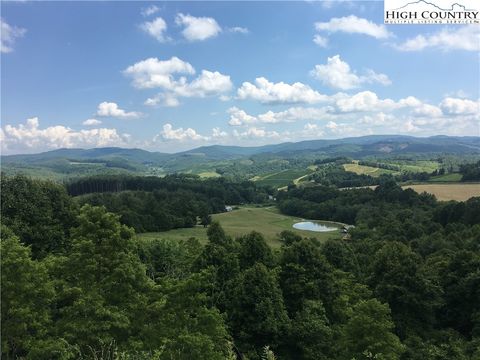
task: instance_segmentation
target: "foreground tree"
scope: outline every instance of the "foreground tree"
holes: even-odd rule
[[[405,350],[398,337],[393,333],[394,325],[391,319],[388,305],[380,303],[377,299],[373,299],[366,301],[361,301],[354,307],[352,316],[343,328],[342,342],[345,352],[343,359],[347,360],[354,359],[360,360],[367,359],[398,360],[400,356]]]
[[[50,305],[54,299],[54,290],[44,265],[40,262],[31,259],[31,249],[21,244],[18,237],[13,234],[11,230],[6,227],[2,227],[1,256],[1,317],[2,321],[1,332],[1,339],[2,357],[9,359],[25,358],[40,359],[55,359],[66,358],[65,347],[61,340],[53,341],[50,336],[51,322]]]
[[[289,320],[284,306],[281,292],[279,288],[275,274],[261,263],[257,263],[240,275],[235,288],[232,301],[228,313],[230,324],[235,342],[243,352],[245,352],[253,359],[259,359],[261,350],[264,346],[269,345],[275,349],[282,340],[282,337],[286,332]]]
[[[60,319],[57,324],[58,330],[71,344],[77,345],[82,352],[88,350],[93,352],[114,341],[121,349],[133,340],[144,319],[143,312],[153,284],[146,274],[145,269],[134,250],[133,231],[120,223],[117,215],[107,213],[104,208],[85,205],[81,210],[78,220],[79,226],[72,230],[72,249],[68,257],[60,258],[57,262],[55,270],[62,281],[59,285],[59,313]]]

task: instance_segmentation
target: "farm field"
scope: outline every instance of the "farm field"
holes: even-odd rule
[[[401,187],[403,188],[410,188],[414,190],[419,193],[426,192],[435,195],[438,200],[445,201],[451,200],[462,201],[468,200],[470,198],[476,196],[480,196],[480,183],[473,184],[457,183],[453,183],[451,184],[427,184],[409,185]]]
[[[428,180],[430,182],[457,182],[461,180],[462,176],[462,174],[458,173],[448,173],[450,174],[441,175],[433,177]]]
[[[258,176],[252,179],[254,181],[259,185],[264,186],[270,186],[274,187],[279,188],[286,186],[290,183],[295,181],[295,180],[311,173],[313,171],[310,169],[288,169],[290,170],[285,170],[275,173],[262,176]]]
[[[359,175],[365,174],[373,177],[377,177],[383,174],[391,174],[395,173],[394,171],[390,170],[377,168],[375,167],[360,165],[356,163],[351,163],[353,164],[344,164],[343,166],[346,171],[353,172]]]
[[[322,233],[309,231],[297,230],[291,226],[302,219],[281,214],[273,207],[265,208],[245,207],[227,213],[216,214],[212,216],[214,221],[219,221],[227,234],[234,237],[240,236],[248,233],[254,230],[263,234],[267,242],[271,247],[276,248],[281,247],[281,242],[277,239],[277,235],[284,230],[289,230],[304,237],[311,237],[319,240],[324,241],[330,238],[341,238],[341,231],[337,231]],[[165,232],[145,233],[136,235],[142,239],[187,239],[191,237],[195,237],[203,243],[207,241],[206,229],[200,226],[192,228],[176,229]]]

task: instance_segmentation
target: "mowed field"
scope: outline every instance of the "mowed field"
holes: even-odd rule
[[[465,201],[472,197],[480,196],[480,183],[473,184],[459,183],[453,183],[449,184],[427,184],[409,185],[401,187],[403,188],[410,188],[414,190],[419,193],[426,192],[435,195],[437,199],[443,201],[454,200],[461,201]]]
[[[273,207],[266,208],[246,207],[226,213],[216,214],[212,216],[214,221],[219,221],[227,234],[233,237],[237,237],[248,233],[254,230],[263,234],[268,244],[275,248],[280,247],[281,243],[278,239],[278,234],[285,230],[289,230],[303,237],[311,237],[316,238],[320,241],[324,241],[330,238],[341,238],[340,230],[329,232],[317,232],[297,230],[292,227],[293,224],[302,220],[302,219],[281,214]],[[148,233],[138,234],[137,236],[142,239],[170,239],[174,240],[187,239],[191,237],[195,237],[203,243],[207,243],[206,229],[200,226],[192,228],[177,229],[165,232]]]
[[[371,166],[360,165],[356,162],[349,164],[344,164],[344,169],[347,171],[353,172],[360,175],[363,174],[369,175],[373,177],[377,177],[383,174],[399,174],[402,172],[426,172],[431,173],[439,168],[439,163],[435,161],[419,160],[413,163],[409,163],[405,164],[392,162],[391,163],[387,162],[389,164],[393,165],[399,168],[399,171],[389,170]]]
[[[360,165],[356,163],[353,163],[349,164],[344,164],[343,166],[346,171],[353,172],[359,175],[365,174],[373,177],[377,177],[383,174],[391,174],[395,173],[394,171],[385,169],[382,169],[375,167]]]
[[[286,186],[290,183],[295,182],[295,180],[309,174],[313,172],[310,168],[306,169],[294,169],[284,170],[276,173],[264,175],[262,176],[258,176],[252,179],[254,181],[259,185],[264,186],[271,186],[276,188],[280,188]]]

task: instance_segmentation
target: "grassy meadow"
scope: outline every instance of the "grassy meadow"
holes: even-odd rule
[[[281,214],[273,207],[242,207],[227,213],[216,214],[212,216],[214,221],[219,221],[222,226],[228,235],[236,237],[246,234],[254,230],[263,234],[267,242],[271,247],[276,248],[280,247],[281,243],[278,239],[278,234],[285,230],[289,230],[303,237],[311,237],[319,240],[324,241],[330,238],[341,238],[341,231],[324,232],[326,233],[299,230],[292,228],[293,224],[302,220],[302,219]],[[201,226],[190,228],[176,229],[164,232],[146,233],[136,235],[142,239],[186,239],[191,237],[195,237],[203,243],[207,241],[206,229]]]

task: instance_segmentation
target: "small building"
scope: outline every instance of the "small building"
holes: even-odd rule
[[[225,206],[225,210],[226,212],[230,212],[233,211],[233,207],[231,206],[227,206],[229,205]]]

